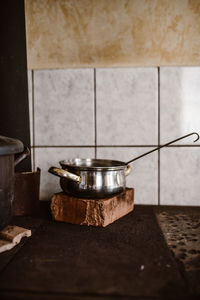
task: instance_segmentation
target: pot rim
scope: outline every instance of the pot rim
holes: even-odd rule
[[[116,160],[102,159],[80,158],[72,158],[74,159],[63,160],[59,162],[63,169],[77,170],[82,171],[86,170],[87,171],[101,171],[124,170],[127,166],[125,162],[120,161]]]

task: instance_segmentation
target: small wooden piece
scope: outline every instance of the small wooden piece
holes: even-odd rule
[[[31,236],[31,230],[26,229],[21,227],[8,225],[7,227],[0,231],[0,253],[12,249],[15,245],[19,244],[22,238]]]
[[[127,188],[124,192],[109,198],[96,200],[90,199],[76,198],[71,196],[64,193],[57,193],[52,196],[51,209],[52,215],[54,220],[66,222],[74,224],[98,226],[104,227],[127,214],[133,210],[134,206],[134,200],[133,202],[134,194],[134,188]]]

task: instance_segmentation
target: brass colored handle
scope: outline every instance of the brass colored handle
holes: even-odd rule
[[[131,173],[131,169],[132,170],[130,165],[128,165],[125,170],[125,176],[127,176]]]
[[[50,167],[48,171],[49,172],[57,176],[67,178],[78,183],[78,185],[81,181],[81,177],[66,170],[60,168],[54,167]]]

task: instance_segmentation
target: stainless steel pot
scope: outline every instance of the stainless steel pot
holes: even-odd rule
[[[63,190],[68,193],[85,198],[102,198],[122,192],[126,186],[126,182],[125,177],[131,172],[131,167],[126,165],[124,162],[111,160],[93,159],[86,159],[74,158],[76,159],[66,160],[60,161],[61,169],[54,167],[49,168],[49,172],[60,177],[60,184]]]
[[[198,136],[197,137],[194,142],[199,139],[199,135],[195,132],[186,135],[177,139],[160,146],[137,157],[127,162],[118,161],[114,160],[94,159],[84,159],[78,158],[67,160],[63,160],[59,162],[62,168],[52,167],[49,170],[49,172],[55,175],[60,177],[60,185],[64,192],[83,198],[103,198],[120,193],[125,189],[126,185],[126,176],[130,174],[131,170],[129,164],[138,159],[173,143],[194,134]]]

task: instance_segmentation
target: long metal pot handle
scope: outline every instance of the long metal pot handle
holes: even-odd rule
[[[71,180],[74,181],[79,184],[81,181],[81,176],[79,176],[73,173],[69,172],[66,170],[60,168],[54,167],[50,167],[48,171],[49,172],[52,174],[53,174],[62,178],[66,178]]]
[[[131,163],[136,160],[140,159],[140,158],[149,154],[162,148],[167,146],[180,140],[190,136],[192,135],[196,135],[197,136],[195,140],[192,142],[197,142],[195,141],[199,140],[199,134],[195,132],[193,132],[191,133],[186,135],[178,138],[165,144],[158,147],[143,154],[125,163],[127,166],[130,162]]]

